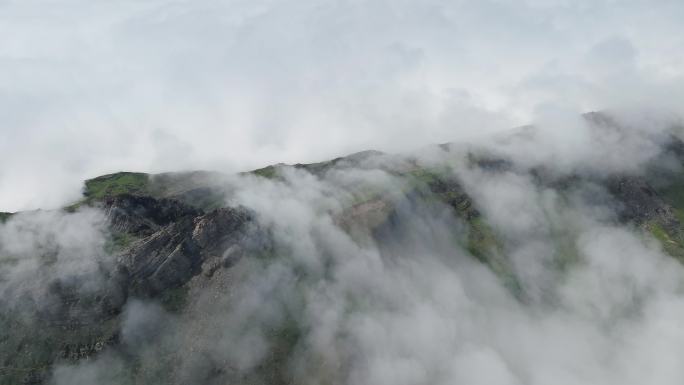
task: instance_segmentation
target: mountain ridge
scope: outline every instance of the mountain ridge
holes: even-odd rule
[[[51,279],[44,297],[50,299],[46,308],[41,299],[22,298],[15,304],[4,298],[6,311],[0,319],[4,330],[13,330],[1,336],[0,383],[49,383],[54,365],[75,365],[112,351],[122,355],[128,383],[151,383],[154,376],[159,383],[184,383],[184,374],[170,369],[186,352],[167,352],[158,363],[164,372],[137,369],[144,358],[126,351],[131,343],[123,333],[128,306],[136,301],[152,301],[162,311],[186,322],[204,322],[211,299],[236,306],[223,295],[239,291],[251,268],[295,257],[297,253],[285,246],[263,213],[256,208],[233,203],[243,185],[258,189],[307,189],[305,185],[340,180],[345,183],[343,201],[334,209],[324,209],[333,226],[358,245],[375,244],[387,255],[395,254],[403,239],[410,239],[414,230],[404,228],[407,216],[415,212],[434,217],[449,215],[444,223],[454,227],[441,229],[454,235],[454,249],[462,249],[493,273],[514,298],[523,303],[534,301],[534,294],[524,284],[506,250],[516,241],[502,234],[482,208],[476,193],[453,168],[461,167],[481,178],[525,177],[540,191],[553,191],[561,202],[571,202],[575,189],[590,202],[596,201],[613,208],[617,216],[611,221],[634,229],[645,237],[657,240],[665,252],[680,263],[684,262],[684,206],[681,197],[684,173],[668,169],[640,174],[618,173],[599,176],[578,173],[560,174],[542,167],[530,168],[508,159],[444,144],[435,147],[446,160],[427,164],[415,156],[391,155],[375,151],[366,151],[320,163],[269,166],[232,176],[206,171],[154,174],[123,172],[104,175],[84,181],[83,199],[63,209],[66,216],[94,210],[101,213],[106,240],[101,258],[97,260],[91,274],[97,275],[98,286],[85,290],[88,274]],[[295,323],[291,309],[283,312],[264,332],[272,353],[253,369],[241,371],[215,361],[202,374],[203,382],[231,381],[241,383],[294,384],[285,364],[307,330]],[[577,263],[579,252],[565,229],[544,229],[555,242],[551,261],[560,272]],[[663,151],[684,165],[684,143],[673,137]],[[296,267],[297,280],[316,280],[326,276],[326,265],[319,270]],[[22,219],[27,213],[3,214],[0,218],[6,225]],[[48,245],[40,257],[49,269],[53,252]],[[346,181],[350,174],[371,175],[364,183]],[[373,183],[386,177],[398,181],[384,187]],[[15,312],[36,317],[28,325]],[[201,350],[201,339],[188,344]],[[187,333],[202,333],[190,325]],[[383,245],[396,237],[399,244]],[[660,157],[652,162],[655,168],[660,162]]]

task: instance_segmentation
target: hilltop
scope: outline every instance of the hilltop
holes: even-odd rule
[[[579,195],[589,203],[610,208],[616,214],[606,220],[659,242],[662,249],[681,264],[684,260],[684,173],[675,168],[660,167],[665,158],[684,164],[684,144],[672,136],[660,155],[638,173],[559,173],[544,167],[529,168],[503,156],[447,143],[428,150],[440,156],[427,162],[416,155],[394,155],[368,151],[313,164],[278,164],[234,176],[205,171],[156,174],[121,172],[85,180],[83,198],[63,210],[66,217],[93,210],[103,214],[106,232],[102,259],[97,262],[98,285],[83,291],[84,275],[60,275],[44,283],[50,289],[14,299],[3,298],[5,308],[0,319],[0,384],[47,382],[55,365],[73,365],[115,352],[120,359],[118,374],[128,383],[183,383],[185,374],[172,369],[191,352],[202,351],[204,322],[215,322],[206,312],[218,303],[229,308],[234,305],[251,268],[291,261],[298,284],[315,286],[338,261],[331,260],[318,271],[296,261],[299,238],[286,244],[265,213],[237,202],[241,189],[287,191],[310,194],[311,185],[327,194],[336,194],[336,204],[320,211],[327,219],[319,226],[333,226],[360,247],[378,247],[382,255],[401,254],[401,242],[415,236],[419,230],[406,228],[406,222],[417,216],[440,219],[441,229],[429,231],[452,234],[454,254],[464,253],[493,273],[513,298],[523,304],[536,301],[510,256],[519,241],[509,235],[500,223],[491,223],[477,190],[462,177],[464,171],[491,180],[514,177],[529,181],[536,191],[551,193],[565,207],[571,207]],[[281,384],[295,383],[287,364],[311,326],[301,324],[293,308],[270,320],[262,337],[270,353],[246,371],[215,360],[195,368],[204,382],[223,381]],[[181,351],[156,352],[154,368],[143,351],[131,351],[123,327],[131,301],[150,301],[186,327],[182,328],[186,340]],[[547,258],[559,275],[583,259],[570,228],[558,227],[538,230],[553,246]],[[40,256],[49,270],[51,255],[61,252],[46,247]],[[23,219],[23,214],[1,213],[0,220],[9,223]],[[2,263],[11,266],[22,256],[3,255]],[[49,306],[44,305],[40,296],[49,296]]]

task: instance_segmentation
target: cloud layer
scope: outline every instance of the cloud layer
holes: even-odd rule
[[[138,383],[271,383],[375,385],[452,384],[514,385],[521,384],[678,384],[684,375],[677,359],[684,351],[682,283],[684,274],[681,264],[661,251],[661,245],[632,226],[616,223],[614,207],[595,197],[606,192],[589,183],[577,182],[570,190],[537,184],[532,174],[518,170],[491,171],[466,166],[464,152],[433,150],[420,160],[433,165],[452,164],[454,173],[498,236],[525,298],[517,297],[492,270],[477,261],[458,241],[472,229],[442,203],[405,196],[406,181],[384,172],[363,167],[330,171],[321,179],[300,170],[285,170],[281,181],[245,176],[233,180],[230,203],[244,205],[255,211],[260,225],[268,229],[274,244],[274,256],[249,256],[190,290],[188,308],[180,314],[169,314],[153,302],[130,299],[123,313],[121,347],[73,365],[58,365],[52,374],[53,384],[117,384],[132,373],[126,366],[134,359]],[[360,191],[372,191],[395,208],[383,231],[355,233],[344,228],[338,217],[357,199]],[[577,258],[561,270],[554,262],[568,247]]]
[[[657,108],[677,113],[682,111],[684,32],[680,21],[684,6],[680,1],[523,1],[264,1],[177,1],[163,0],[110,2],[77,0],[48,1],[0,1],[0,209],[7,211],[39,207],[54,207],[78,196],[82,178],[125,169],[148,171],[201,168],[236,171],[278,162],[314,161],[369,148],[394,151],[431,143],[465,140],[533,121],[550,113],[571,113],[604,108]]]

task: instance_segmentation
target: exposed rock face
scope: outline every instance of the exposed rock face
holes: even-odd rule
[[[190,300],[213,303],[222,297],[231,296],[236,281],[247,269],[246,265],[264,256],[272,257],[272,242],[268,230],[260,227],[255,213],[243,207],[223,207],[211,209],[220,195],[208,187],[193,188],[189,183],[180,193],[163,197],[122,193],[105,197],[96,203],[103,208],[116,245],[109,265],[101,265],[101,287],[86,294],[79,292],[79,280],[48,282],[49,294],[44,307],[28,302],[30,324],[22,324],[18,316],[10,313],[0,314],[1,327],[18,330],[5,340],[0,339],[1,352],[11,351],[13,355],[0,356],[0,384],[15,383],[39,384],[48,381],[50,365],[87,359],[107,348],[119,346],[123,314],[127,301],[136,297],[158,301],[170,311],[182,312],[189,308],[182,294],[203,292]],[[504,246],[477,206],[477,197],[471,197],[455,175],[426,170],[414,170],[397,171],[395,177],[408,179],[410,188],[400,194],[402,204],[422,204],[432,209],[423,211],[426,215],[448,213],[456,226],[467,226],[468,230],[459,241],[469,254],[488,266],[514,290],[521,290],[510,271],[510,262],[503,251]],[[672,255],[684,255],[679,236],[682,231],[677,215],[680,209],[644,176],[620,175],[602,179],[579,175],[557,177],[551,170],[522,170],[539,186],[561,192],[587,181],[609,192],[618,212],[620,221],[632,223],[648,231],[658,227],[659,233]],[[368,194],[363,201],[355,202],[342,210],[334,219],[339,227],[350,234],[375,241],[383,237],[391,238],[399,231],[405,231],[408,238],[412,229],[401,228],[402,210],[395,199],[379,194]],[[347,164],[353,167],[383,154],[369,152],[312,165],[294,165],[320,177],[334,167]],[[471,166],[493,174],[519,171],[506,159],[470,157]],[[297,331],[293,328],[282,343],[273,365],[281,365],[296,342]],[[684,160],[684,144],[677,142],[671,146],[671,151]],[[22,373],[3,377],[2,367],[20,367]],[[192,339],[187,345],[200,349],[203,341]]]
[[[240,242],[245,235],[253,216],[244,208],[220,208],[205,214],[202,211],[176,200],[124,194],[104,199],[103,205],[111,228],[114,232],[138,238],[119,258],[118,266],[125,275],[127,284],[139,295],[153,295],[170,288],[181,286],[200,271],[200,265],[209,257],[220,255],[232,245]]]
[[[660,197],[654,188],[650,186],[644,178],[633,176],[624,176],[609,179],[607,183],[607,188],[616,198],[620,206],[618,211],[623,221],[631,221],[639,225],[652,221],[656,221],[668,230],[674,231],[678,231],[680,225],[679,221],[675,215],[673,208]]]
[[[48,381],[50,374],[50,365],[57,362],[72,363],[89,357],[118,342],[121,311],[127,300],[126,277],[117,273],[111,266],[102,266],[100,282],[96,288],[85,291],[81,289],[80,277],[68,277],[64,279],[56,279],[46,284],[47,292],[42,298],[14,298],[12,305],[0,303],[4,313],[0,315],[0,324],[3,328],[0,341],[0,384],[40,384]],[[5,368],[17,368],[12,370],[5,370]]]
[[[157,298],[163,302],[168,293],[186,284],[204,269],[214,270],[231,265],[257,243],[252,240],[260,238],[254,235],[253,215],[244,208],[220,208],[207,213],[172,199],[123,194],[103,199],[102,205],[112,233],[117,236],[132,238],[132,243],[125,245],[110,265],[103,265],[98,273],[98,289],[84,293],[80,288],[79,277],[68,280],[61,279],[48,284],[47,296],[43,305],[28,299],[20,303],[22,311],[0,316],[1,326],[21,325],[21,319],[33,319],[32,323],[15,329],[8,335],[10,340],[0,340],[1,351],[18,349],[13,355],[0,359],[0,384],[11,383],[41,384],[49,378],[48,365],[58,362],[72,362],[90,357],[108,346],[117,345],[123,308],[130,297]],[[6,374],[1,368],[21,366],[28,362],[31,367]],[[22,329],[25,327],[40,331],[35,333]]]
[[[129,233],[140,236],[150,235],[165,226],[175,222],[184,217],[193,217],[201,214],[201,211],[171,199],[156,199],[148,196],[144,196],[125,194],[106,198],[103,203],[105,211],[113,231]]]
[[[467,220],[470,220],[479,216],[480,214],[474,206],[471,198],[464,190],[460,183],[452,178],[437,178],[428,182],[428,187],[432,193],[438,196],[440,200],[452,207],[459,215],[461,217]]]
[[[129,274],[132,286],[141,294],[152,295],[184,284],[201,270],[201,266],[206,259],[222,254],[233,245],[237,247],[246,236],[252,216],[247,210],[240,208],[221,208],[206,214],[193,217],[186,216],[162,228],[153,234],[137,242],[121,257],[120,262]]]
[[[192,240],[207,253],[218,253],[225,249],[226,243],[237,241],[240,232],[253,218],[252,214],[245,209],[241,208],[221,208],[194,219],[194,227],[192,233]]]
[[[171,288],[182,284],[194,274],[200,263],[199,249],[190,238],[193,223],[191,218],[185,218],[179,222],[168,225],[150,236],[135,243],[122,257],[120,262],[127,272],[134,288],[144,291],[159,292],[167,288]]]

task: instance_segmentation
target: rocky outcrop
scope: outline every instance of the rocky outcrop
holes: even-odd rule
[[[232,246],[239,246],[242,239],[246,237],[253,216],[244,208],[222,208],[194,217],[186,216],[137,242],[120,257],[120,264],[125,270],[136,293],[144,295],[153,295],[184,284],[201,271],[201,266],[205,260],[223,253]]]
[[[254,214],[243,208],[220,208],[206,213],[174,199],[125,194],[104,197],[100,204],[104,211],[111,231],[115,236],[132,238],[131,244],[123,245],[116,255],[102,261],[102,265],[91,278],[83,276],[62,277],[46,284],[45,296],[37,300],[29,297],[15,299],[12,309],[0,299],[0,326],[8,333],[0,333],[0,384],[9,383],[41,384],[49,380],[49,367],[55,363],[67,363],[90,358],[109,346],[117,346],[124,307],[129,299],[139,297],[157,300],[166,306],[166,302],[179,300],[172,296],[198,274],[212,275],[217,269],[229,267],[258,244],[255,239],[264,241],[253,222]],[[82,291],[83,279],[98,283],[91,289]]]
[[[679,231],[680,223],[675,215],[673,207],[660,197],[654,188],[650,186],[644,178],[635,176],[623,176],[611,178],[606,182],[607,189],[616,199],[618,206],[618,213],[622,222],[628,221],[641,225],[651,221],[655,221],[669,231]]]
[[[112,231],[132,234],[138,236],[149,236],[163,227],[176,222],[185,217],[193,217],[201,214],[201,211],[172,199],[156,199],[152,197],[126,194],[104,198],[103,206]]]
[[[50,366],[57,362],[72,362],[90,358],[106,348],[118,346],[124,307],[128,300],[141,297],[158,302],[169,311],[178,311],[182,317],[192,313],[191,304],[201,301],[213,302],[234,295],[234,289],[251,264],[257,265],[270,258],[278,258],[280,250],[275,250],[268,230],[259,226],[255,213],[243,207],[223,207],[225,200],[218,189],[205,186],[192,187],[197,179],[206,184],[211,175],[193,174],[183,178],[183,188],[176,187],[177,176],[165,176],[155,182],[164,195],[153,195],[151,185],[137,190],[137,194],[121,193],[99,197],[94,193],[92,203],[103,207],[116,246],[98,273],[102,275],[100,287],[87,293],[79,292],[79,282],[62,279],[46,283],[48,290],[44,304],[29,303],[22,311],[28,309],[34,313],[0,312],[0,327],[13,332],[0,335],[0,380],[3,366],[26,371],[11,377],[10,383],[40,383],[46,381]],[[406,215],[415,215],[414,206],[426,209],[418,211],[426,216],[447,214],[448,222],[441,222],[448,231],[453,224],[455,241],[471,256],[488,266],[517,294],[522,291],[506,253],[507,244],[488,223],[483,211],[477,210],[478,197],[469,195],[457,177],[447,169],[427,170],[408,161],[386,172],[406,182],[399,191],[372,191],[342,208],[333,218],[335,224],[358,240],[383,244],[382,239],[396,239],[396,244],[386,243],[380,247],[382,255],[394,255],[389,248],[411,247],[411,237],[424,234],[406,226]],[[583,185],[600,186],[597,199],[606,199],[615,205],[620,223],[632,223],[655,234],[666,244],[666,252],[684,257],[683,243],[676,235],[682,231],[677,215],[683,207],[664,195],[646,176],[624,175],[611,176],[559,175],[552,169],[519,169],[509,161],[490,156],[470,156],[466,166],[491,174],[522,173],[538,187],[564,193]],[[382,153],[368,152],[311,165],[277,166],[301,168],[323,179],[333,167],[375,167]],[[94,182],[109,184],[97,190],[106,193],[120,190],[112,181],[131,177],[127,175],[111,176]],[[684,159],[684,144],[677,141],[670,150],[676,157]],[[297,336],[283,343],[283,357],[295,345]],[[276,176],[275,167],[254,172],[264,177]],[[0,221],[8,215],[0,212]]]
[[[467,194],[459,182],[451,178],[433,178],[428,184],[431,193],[436,195],[439,199],[453,208],[459,217],[468,220],[478,217],[480,214],[473,204],[472,198]]]

